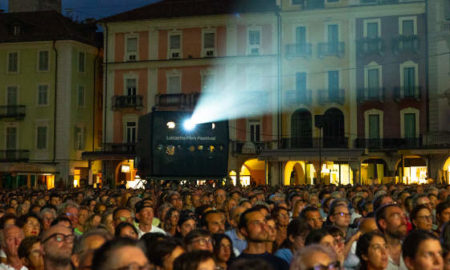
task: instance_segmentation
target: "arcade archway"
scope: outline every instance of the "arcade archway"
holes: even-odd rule
[[[304,185],[307,183],[306,178],[306,165],[304,161],[288,161],[286,165],[284,171],[284,185]]]
[[[263,185],[266,183],[265,178],[265,162],[257,159],[250,159],[245,162],[241,167],[239,174],[239,181],[240,185],[244,186],[253,185]],[[237,176],[235,171],[231,171],[229,175],[232,181],[235,186],[237,183]]]
[[[406,184],[427,184],[427,164],[425,159],[419,156],[407,156],[398,161],[396,167],[396,176],[398,176],[399,182]]]
[[[387,172],[387,164],[383,159],[375,158],[365,159],[361,164],[361,178],[362,184],[369,185],[375,184],[378,183],[384,183],[389,180],[386,176]]]
[[[442,178],[444,183],[449,184],[450,182],[450,156],[445,162],[443,167],[443,171]]]

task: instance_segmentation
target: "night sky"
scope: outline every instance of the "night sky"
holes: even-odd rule
[[[77,20],[82,20],[86,18],[95,18],[97,19],[144,6],[148,4],[153,3],[160,0],[62,0],[62,4],[63,14],[71,17]],[[0,0],[0,9],[8,10],[8,0]]]

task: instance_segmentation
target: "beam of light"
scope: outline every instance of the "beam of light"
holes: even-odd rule
[[[270,71],[263,72],[256,68],[248,71],[249,76],[245,78],[240,77],[231,79],[225,75],[220,78],[217,74],[214,79],[207,81],[206,86],[202,92],[191,119],[195,124],[235,119],[258,116],[274,111],[277,98],[276,91],[269,91],[276,88],[275,76],[267,75],[262,74],[271,74]]]
[[[195,129],[196,125],[196,124],[192,119],[188,119],[183,122],[183,128],[187,131],[191,131]]]

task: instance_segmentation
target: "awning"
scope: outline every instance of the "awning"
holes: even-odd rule
[[[0,172],[13,173],[20,173],[41,174],[47,173],[51,174],[55,174],[57,172],[56,169],[55,165],[50,164],[30,163],[0,163]]]

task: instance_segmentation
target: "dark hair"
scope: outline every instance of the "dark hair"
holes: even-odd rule
[[[41,229],[42,229],[42,224],[41,220],[36,214],[32,213],[28,213],[28,214],[21,216],[17,221],[16,225],[21,228],[26,224],[29,218],[33,218],[37,220],[39,224]]]
[[[376,209],[375,216],[376,224],[378,228],[381,232],[384,232],[382,228],[380,227],[379,222],[379,221],[383,219],[383,220],[386,219],[386,212],[389,207],[396,207],[400,208],[400,206],[396,204],[388,204],[380,206],[377,210]]]
[[[441,229],[441,233],[440,237],[441,243],[446,252],[449,252],[450,250],[450,222],[448,222],[443,225]]]
[[[450,208],[450,201],[445,201],[443,202],[442,202],[438,204],[437,203],[436,210],[436,215],[439,215],[439,217],[442,213],[444,211],[449,208]]]
[[[140,248],[145,255],[145,248],[140,245],[138,241],[128,238],[117,238],[107,242],[94,252],[91,269],[102,270],[106,270],[116,267],[111,263],[115,258],[113,253],[117,250],[123,247],[129,246],[136,247]]]
[[[426,206],[422,204],[420,205],[418,205],[414,207],[410,214],[410,217],[411,221],[416,219],[419,211],[424,210],[422,209],[427,209],[431,214],[431,210]],[[415,229],[415,226],[413,222],[412,224]]]
[[[331,234],[327,229],[323,228],[322,229],[318,229],[310,231],[305,240],[305,246],[307,246],[313,244],[319,244],[322,239],[323,238],[328,235],[332,235]]]
[[[439,241],[438,238],[431,233],[427,231],[421,230],[412,230],[406,237],[402,244],[402,254],[404,259],[407,258],[415,258],[416,255],[420,245],[423,241],[430,240],[434,240]]]
[[[197,270],[198,267],[200,263],[206,261],[210,259],[214,260],[213,255],[211,252],[202,250],[195,250],[197,251],[187,252],[185,253],[176,258],[173,264],[173,270]]]
[[[25,258],[29,256],[30,252],[31,249],[34,244],[40,242],[40,238],[37,236],[31,236],[23,239],[18,249],[18,254],[19,258]]]
[[[217,210],[209,210],[206,212],[204,212],[201,218],[201,226],[206,227],[207,227],[207,220],[206,220],[208,215],[212,214],[216,214],[218,213],[225,214],[221,211]]]
[[[167,237],[153,242],[148,250],[149,252],[146,253],[147,257],[152,264],[162,267],[164,262],[164,259],[169,255],[178,247],[182,247],[182,245],[181,241],[175,238],[171,237]]]
[[[195,229],[190,232],[185,236],[184,241],[185,246],[187,246],[191,244],[194,239],[202,236],[211,237],[211,233],[207,230],[203,229]]]
[[[290,236],[295,237],[301,236],[304,240],[310,231],[310,228],[308,224],[304,219],[293,219],[289,224],[287,228],[287,236],[285,240],[282,244],[280,248],[287,248],[292,250],[293,248],[293,243],[289,238]]]
[[[273,210],[272,211],[272,218],[275,220],[277,220],[278,216],[281,211],[287,211],[288,213],[288,209],[284,207],[280,206],[275,206]]]
[[[230,248],[231,254],[229,260],[229,262],[234,260],[235,256],[233,249],[233,243],[231,239],[228,235],[224,234],[214,234],[212,235],[213,241],[213,251],[216,258],[220,251],[220,246],[223,239],[227,239],[230,243]]]
[[[336,199],[331,203],[330,208],[328,213],[328,217],[335,214],[336,208],[339,207],[343,206],[348,208],[348,201],[345,199]]]
[[[382,204],[382,200],[387,197],[391,197],[390,195],[386,194],[381,194],[383,195],[379,195],[373,199],[373,208],[375,212],[379,207],[383,206]]]
[[[269,263],[264,260],[258,259],[238,259],[231,264],[228,269],[231,270],[273,270],[273,268]]]
[[[92,236],[99,236],[103,238],[104,238],[105,242],[113,239],[113,237],[106,229],[102,229],[98,228],[99,229],[93,229],[89,231],[85,232],[78,238],[77,237],[74,243],[73,250],[73,254],[80,254],[87,251],[86,250],[85,243],[88,238]]]
[[[135,226],[127,222],[122,222],[118,224],[115,229],[115,237],[123,237],[120,234],[123,229],[127,227],[131,227],[136,234],[136,235],[140,235],[139,234]]]
[[[14,219],[14,224],[18,223],[17,222],[17,218],[16,215],[12,214],[5,214],[4,216],[0,218],[0,230],[4,229],[6,221],[11,220],[9,219]]]
[[[371,242],[374,237],[379,237],[383,238],[386,243],[386,239],[385,236],[381,233],[377,231],[373,231],[373,232],[366,233],[360,236],[360,237],[357,242],[356,250],[356,254],[360,261],[360,270],[364,270],[367,269],[367,262],[363,259],[363,255],[367,255],[368,254],[368,250]]]
[[[72,223],[70,219],[64,214],[62,215],[60,215],[53,220],[51,224],[51,226],[57,225],[60,222],[64,222],[62,221],[68,222],[69,222],[69,223],[72,228]]]
[[[165,234],[158,232],[156,233],[145,233],[139,240],[140,243],[144,246],[145,246],[146,250],[151,250],[151,248],[155,242],[159,241],[166,238],[167,237]]]
[[[117,213],[120,211],[125,210],[129,211],[132,215],[133,213],[133,212],[130,208],[126,207],[119,207],[115,209],[114,208],[113,214],[113,218],[115,221]]]
[[[239,221],[238,226],[239,229],[244,228],[247,226],[248,220],[247,215],[254,212],[259,212],[259,211],[253,208],[249,208],[251,209],[248,209],[241,214],[240,217]]]
[[[425,198],[429,199],[427,195],[428,194],[417,194],[413,196],[413,207],[416,207],[418,204],[418,200],[421,198],[427,197]]]
[[[308,212],[314,212],[318,211],[319,213],[319,209],[317,207],[313,206],[308,206],[304,208],[300,213],[299,217],[305,219],[305,221],[307,217],[306,216]]]

